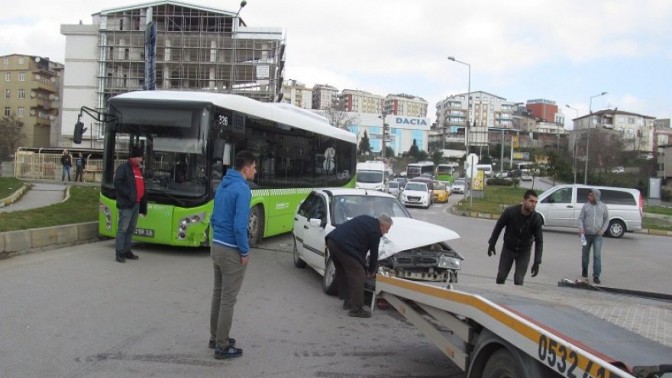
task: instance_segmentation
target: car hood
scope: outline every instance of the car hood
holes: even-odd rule
[[[388,233],[381,239],[379,249],[379,260],[387,258],[399,252],[434,244],[440,242],[458,239],[460,236],[455,232],[447,228],[412,218],[397,217],[393,217],[393,224]]]

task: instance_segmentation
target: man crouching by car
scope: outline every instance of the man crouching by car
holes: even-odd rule
[[[325,237],[327,246],[333,258],[336,271],[335,279],[340,299],[344,300],[343,308],[349,310],[348,315],[352,317],[371,318],[371,312],[364,305],[364,287],[366,276],[373,277],[376,273],[377,268],[378,252],[381,237],[389,232],[393,222],[390,216],[386,214],[382,214],[377,218],[367,215],[358,216],[337,227]],[[367,252],[369,252],[368,270],[366,258]]]

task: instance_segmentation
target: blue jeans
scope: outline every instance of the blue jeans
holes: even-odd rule
[[[65,181],[66,173],[69,181],[71,181],[70,171],[71,167],[66,165],[64,165],[62,169],[62,181]]]
[[[602,236],[595,234],[584,234],[587,242],[586,246],[582,247],[582,272],[587,272],[589,267],[590,253],[591,245],[593,249],[593,277],[599,278],[601,271],[601,250],[603,238]]]
[[[132,239],[136,226],[139,213],[139,205],[137,202],[133,208],[125,209],[118,209],[118,227],[115,239],[115,248],[117,256],[122,257],[130,251]]]

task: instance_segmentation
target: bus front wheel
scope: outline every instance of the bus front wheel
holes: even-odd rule
[[[264,215],[262,207],[259,205],[252,207],[250,214],[248,226],[248,238],[250,247],[255,247],[261,240],[263,236]]]

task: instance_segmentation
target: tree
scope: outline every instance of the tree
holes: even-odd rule
[[[413,141],[412,145],[409,150],[409,156],[413,158],[417,158],[417,157],[419,150],[416,139],[413,139]]]
[[[0,134],[3,138],[0,138],[0,161],[4,161],[8,159],[11,154],[13,154],[20,145],[25,136],[22,131],[23,127],[23,122],[19,120],[14,116],[7,117],[3,117],[0,121]]]
[[[437,150],[432,153],[431,158],[435,165],[437,165],[441,163],[443,158],[443,151],[441,150]]]
[[[360,156],[361,155],[366,154],[364,153],[369,154],[371,153],[371,149],[370,142],[367,131],[365,130],[364,129],[364,133],[361,139],[358,148]]]
[[[385,157],[387,158],[391,158],[395,156],[395,152],[393,148],[387,144],[386,143],[385,152]]]
[[[341,100],[340,98],[336,97],[328,107],[324,111],[324,116],[328,119],[330,124],[335,127],[342,129],[347,129],[348,126],[353,125],[357,125],[360,121],[358,116],[347,112],[345,108],[345,104]]]

